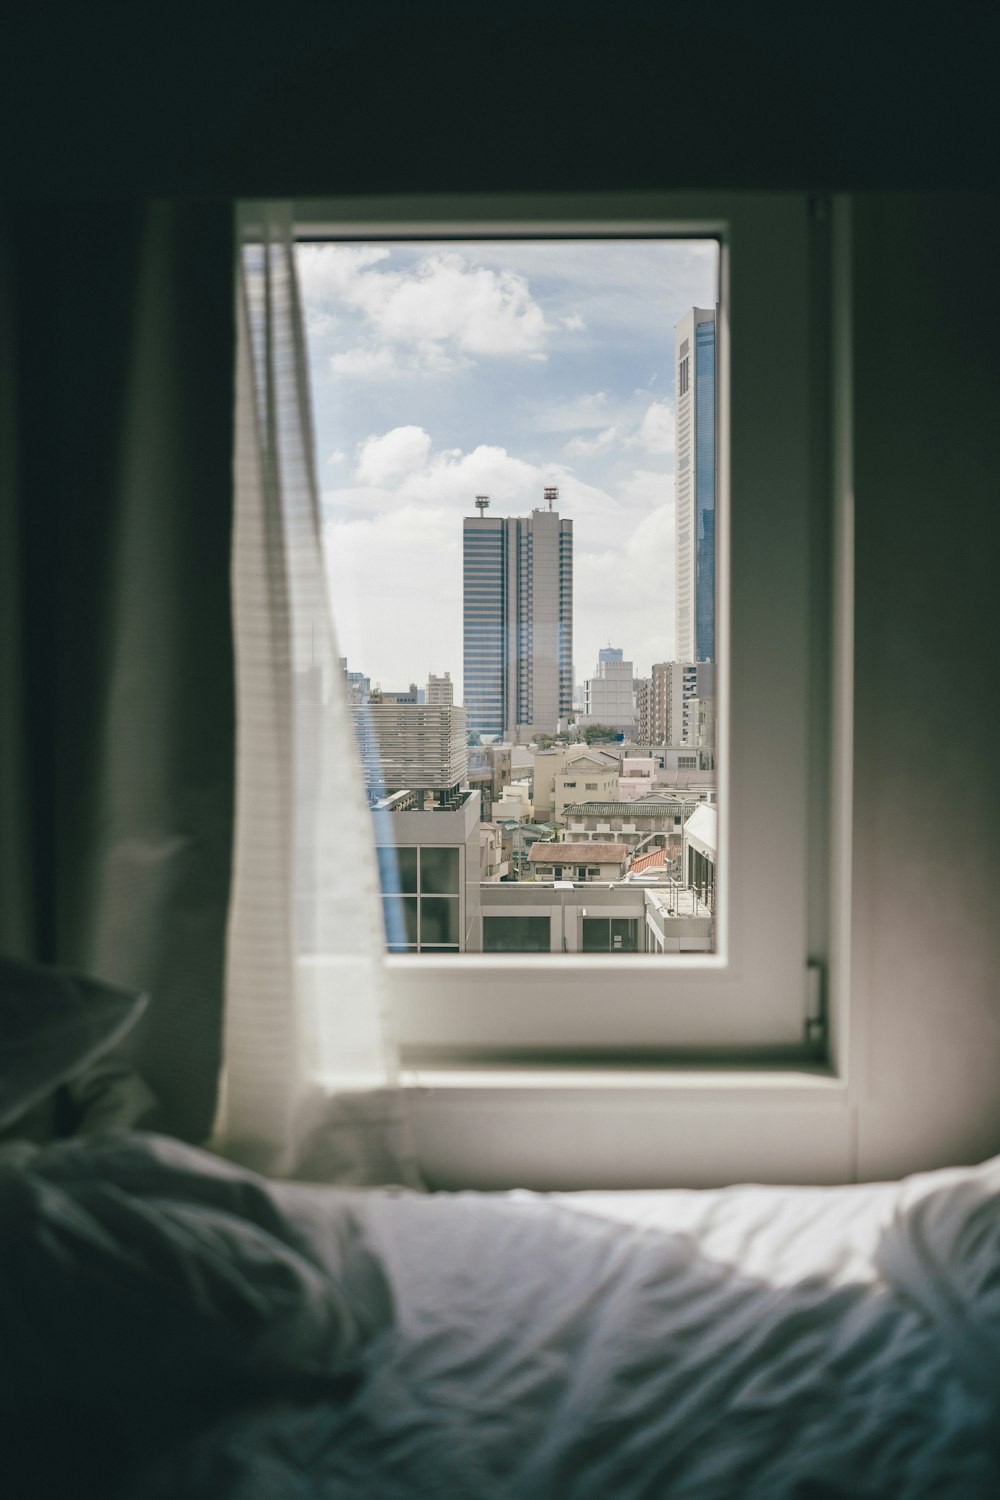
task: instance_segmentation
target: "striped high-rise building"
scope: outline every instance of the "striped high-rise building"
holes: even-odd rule
[[[676,661],[715,661],[715,525],[717,486],[717,311],[693,308],[676,327],[675,405],[676,417]]]
[[[487,516],[488,496],[477,497],[478,516],[463,518],[464,585],[464,698],[469,729],[505,742],[526,741],[535,733],[555,733],[572,710],[573,521],[561,518],[553,507],[558,491],[545,490],[546,505],[525,517]]]

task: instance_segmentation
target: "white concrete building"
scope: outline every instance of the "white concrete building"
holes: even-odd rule
[[[531,798],[528,784],[523,782],[512,782],[503,787],[502,795],[493,803],[492,813],[494,821],[512,819],[519,822],[534,821],[536,815]]]
[[[569,766],[579,760],[584,759],[592,766],[617,775],[619,768],[618,758],[603,750],[586,748],[583,744],[553,746],[532,752],[532,796],[536,817],[543,822],[556,818],[556,781],[563,776]],[[583,800],[578,797],[571,797],[570,801]]]
[[[710,909],[714,909],[717,851],[717,809],[715,805],[706,803],[699,806],[686,823],[684,829],[684,882]]]
[[[429,674],[425,694],[425,703],[430,706],[452,706],[454,702],[454,687],[449,672],[445,672],[443,676],[437,676],[433,673]]]
[[[480,796],[475,791],[462,793],[451,805],[430,810],[411,806],[412,798],[388,797],[375,804],[372,811],[381,884],[387,943],[390,952],[441,954],[479,950],[481,942],[480,898],[481,880]]]
[[[434,795],[438,800],[456,791],[465,781],[468,764],[465,708],[373,701],[366,705],[352,707],[356,738],[367,784],[370,789],[388,793],[399,790],[419,791]]]
[[[579,721],[581,726],[588,724],[605,724],[627,734],[634,734],[636,726],[635,715],[633,662],[622,660],[622,652],[613,647],[601,652],[594,676],[586,680],[584,712]]]
[[[555,777],[552,818],[559,823],[564,820],[566,807],[582,800],[595,799],[605,801],[615,801],[619,794],[619,775],[618,764],[596,754],[578,752]]]
[[[622,756],[618,790],[619,799],[623,801],[630,800],[651,794],[659,767],[658,761],[651,757]]]

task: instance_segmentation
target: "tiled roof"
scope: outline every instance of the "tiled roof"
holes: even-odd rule
[[[564,810],[564,819],[575,817],[608,819],[613,818],[648,818],[654,816],[676,816],[683,813],[690,814],[698,804],[698,799],[693,797],[656,796],[652,795],[631,800],[605,801],[590,801],[567,805]]]
[[[612,863],[617,864],[623,863],[628,856],[628,845],[620,843],[600,843],[587,841],[575,843],[544,842],[533,844],[529,852],[529,862],[537,864],[569,864],[596,865]]]
[[[666,851],[660,848],[634,858],[630,868],[633,873],[639,873],[657,867],[663,866],[666,858]]]

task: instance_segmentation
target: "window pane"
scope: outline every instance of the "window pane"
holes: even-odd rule
[[[420,906],[421,914],[421,946],[444,943],[458,943],[460,938],[460,904],[457,897],[425,897],[421,898]]]
[[[582,948],[584,952],[606,952],[610,950],[610,920],[606,918],[598,918],[584,917],[582,921]]]
[[[690,878],[710,924],[714,922],[716,513],[719,490],[719,245],[715,240],[598,238],[303,243],[297,252],[309,344],[327,563],[346,688],[376,834],[383,894],[450,900],[420,909],[420,945],[503,952],[494,922],[509,917],[511,951],[552,951],[547,929],[564,921],[557,879],[630,888],[645,920],[657,918],[656,890]],[[639,951],[631,927],[613,931],[606,921],[591,932],[592,951]],[[599,869],[586,844],[602,834],[621,852]],[[533,884],[539,927],[522,926],[526,882]],[[412,916],[401,909],[391,943],[413,942]],[[635,908],[620,889],[608,906]],[[609,618],[622,644],[607,642]],[[677,943],[691,940],[677,919]]]
[[[459,879],[459,852],[457,848],[437,848],[424,846],[420,852],[420,889],[423,894],[434,893],[458,894],[460,888]]]
[[[611,950],[633,952],[638,950],[638,923],[634,919],[612,918],[610,924]]]
[[[418,890],[417,861],[417,849],[406,846],[401,846],[397,848],[399,875],[399,890],[405,894],[415,894]]]
[[[378,845],[376,850],[381,887],[384,895],[417,893],[417,851],[412,848],[389,845]]]
[[[483,940],[484,952],[550,952],[550,918],[537,916],[485,916],[483,920]]]
[[[408,944],[416,945],[417,939],[417,897],[383,897],[383,904],[387,938],[387,945],[391,951],[403,951]]]

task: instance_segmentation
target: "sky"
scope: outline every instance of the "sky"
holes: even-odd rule
[[[593,674],[600,646],[621,646],[639,676],[674,653],[674,326],[692,306],[715,306],[718,280],[717,246],[710,241],[535,241],[301,244],[296,255],[305,312],[325,547],[340,655],[390,692],[449,670],[462,700],[462,517],[475,514],[475,495],[489,494],[491,515],[524,515],[543,503],[543,487],[559,486],[558,512],[574,522],[574,683]]]

